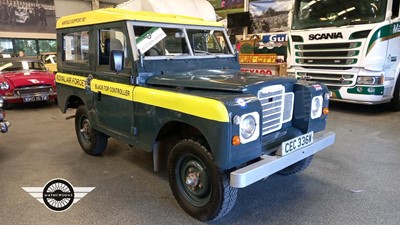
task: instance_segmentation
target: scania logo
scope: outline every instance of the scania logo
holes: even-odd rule
[[[314,77],[307,75],[301,75],[300,79],[303,80],[310,80]]]
[[[334,32],[330,33],[314,34],[310,34],[309,36],[309,40],[313,40],[330,39],[337,39],[342,38],[343,40],[343,34],[340,32]]]

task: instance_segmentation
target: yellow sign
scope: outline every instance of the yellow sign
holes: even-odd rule
[[[239,54],[239,63],[276,63],[276,58],[277,58],[276,54]]]
[[[122,84],[94,79],[93,79],[90,84],[91,88],[91,91],[96,92],[101,92],[101,93],[106,95],[115,97],[131,101],[133,100],[133,92],[134,86],[130,85]]]
[[[79,88],[84,89],[85,89],[86,82],[87,78],[86,77],[70,75],[62,73],[58,73],[55,75],[55,79],[57,83],[63,84]]]

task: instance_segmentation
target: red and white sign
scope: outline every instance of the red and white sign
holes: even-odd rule
[[[263,69],[247,68],[241,68],[241,71],[244,72],[248,72],[261,74],[268,75],[274,75],[274,72],[276,72],[269,69]]]

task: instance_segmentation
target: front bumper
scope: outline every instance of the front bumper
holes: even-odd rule
[[[314,143],[308,146],[302,148],[288,155],[284,156],[273,156],[265,155],[261,156],[261,160],[249,165],[232,172],[230,175],[230,186],[237,188],[243,188],[267,177],[283,169],[316,153],[323,150],[333,144],[336,136],[334,132],[329,132],[325,131],[314,134]]]
[[[9,130],[8,129],[11,125],[11,123],[7,121],[3,120],[4,121],[0,122],[0,131],[1,133],[5,133]]]

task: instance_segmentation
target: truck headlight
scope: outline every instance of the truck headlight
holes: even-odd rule
[[[323,98],[320,94],[320,96],[314,96],[311,102],[311,119],[315,119],[320,117],[322,114],[323,102]]]
[[[9,90],[10,86],[7,81],[3,81],[5,82],[0,83],[0,90],[6,91]]]
[[[373,85],[382,84],[383,82],[382,77],[380,76],[358,76],[357,79],[357,84],[362,85]]]
[[[243,144],[256,140],[259,136],[259,115],[256,111],[251,113],[245,114],[241,116],[241,121],[239,125],[240,135],[240,142]]]

